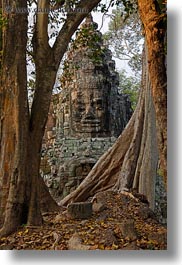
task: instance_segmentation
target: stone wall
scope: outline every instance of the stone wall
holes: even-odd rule
[[[49,148],[49,153],[46,155],[49,157],[50,171],[44,174],[44,179],[52,194],[54,198],[60,199],[64,197],[76,188],[88,174],[97,161],[101,155],[111,147],[114,142],[116,138],[115,137],[99,138],[82,138],[80,139],[72,137],[68,137],[61,139],[56,139],[53,148]]]

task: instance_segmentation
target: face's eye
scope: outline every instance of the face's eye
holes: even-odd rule
[[[93,100],[93,104],[95,108],[95,109],[100,110],[102,110],[103,106],[102,107],[103,103],[103,102],[101,98],[96,98]]]
[[[97,106],[96,109],[98,110],[102,110],[102,106]]]
[[[85,110],[85,108],[83,107],[78,107],[77,110],[79,112],[84,112]]]
[[[73,115],[73,116],[75,120],[76,121],[80,121],[80,120],[82,116],[83,115],[79,112],[75,112]]]
[[[97,99],[96,103],[99,105],[102,105],[102,99]]]
[[[103,100],[101,99],[103,98],[94,98],[93,101],[94,104],[102,105]]]

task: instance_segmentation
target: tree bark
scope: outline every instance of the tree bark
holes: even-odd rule
[[[63,199],[60,203],[62,205],[66,205],[71,202],[83,201],[101,191],[112,189],[120,192],[126,189],[130,190],[134,188],[136,191],[146,195],[150,203],[150,207],[154,209],[154,194],[155,178],[158,160],[157,151],[155,120],[155,113],[151,95],[151,90],[150,81],[148,73],[147,54],[147,50],[143,56],[143,74],[140,94],[137,106],[128,124],[113,146],[102,156],[85,179],[77,189]]]
[[[151,82],[152,94],[156,115],[158,142],[160,158],[161,169],[163,170],[163,175],[165,184],[167,189],[167,85],[166,60],[165,47],[166,29],[166,14],[162,14],[159,6],[157,0],[138,0],[138,6],[141,19],[144,26],[145,38],[147,43],[148,51],[148,61],[149,73]]]
[[[154,106],[151,91],[151,85],[148,68],[147,45],[146,45],[144,53],[143,64],[143,68],[142,85],[145,89],[145,97],[144,118],[144,122],[142,136],[140,151],[137,163],[137,166],[133,182],[133,188],[142,194],[145,194],[148,199],[151,208],[154,209],[155,195],[155,184],[157,168],[158,160],[157,136],[156,131],[156,118]]]
[[[60,208],[50,194],[49,191],[48,187],[46,186],[42,177],[39,177],[40,183],[39,182],[40,188],[40,203],[41,213],[51,212],[55,212],[60,210]]]
[[[4,13],[4,15],[7,20],[7,24],[3,34],[3,58],[2,64],[0,96],[1,100],[0,119],[0,198],[0,217],[2,229],[0,231],[0,235],[10,233],[15,230],[20,223],[26,223],[28,207],[25,194],[26,193],[27,175],[27,169],[26,165],[28,141],[28,120],[29,116],[28,109],[27,93],[26,74],[26,53],[27,31],[27,14],[22,14]],[[19,7],[26,8],[25,1],[19,0],[17,3]],[[9,6],[11,1],[3,1],[3,7]]]

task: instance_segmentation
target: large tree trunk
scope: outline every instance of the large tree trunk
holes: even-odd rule
[[[1,235],[10,233],[23,223],[27,223],[33,225],[38,225],[42,223],[40,203],[39,195],[41,190],[44,195],[46,194],[46,206],[51,206],[54,210],[57,209],[55,203],[43,185],[42,181],[37,176],[39,171],[40,159],[41,141],[43,134],[43,125],[41,130],[37,127],[33,130],[29,115],[27,92],[26,52],[27,32],[27,13],[19,14],[15,12],[15,16],[13,13],[4,14],[7,18],[8,23],[4,31],[3,63],[1,93],[1,111],[0,115],[1,119],[0,126],[0,186],[1,190],[0,197],[0,219],[2,228],[0,232]],[[18,8],[26,8],[25,1],[17,1]],[[45,209],[45,198],[41,197],[44,202],[41,204]],[[4,8],[11,3],[4,1]],[[40,133],[36,135],[36,129],[39,129]]]
[[[157,136],[156,131],[156,118],[154,106],[151,91],[151,84],[148,70],[148,66],[147,47],[146,48],[146,52],[144,51],[143,63],[143,67],[142,86],[145,90],[145,95],[144,116],[143,127],[141,143],[140,148],[139,155],[137,159],[137,165],[134,176],[133,180],[132,187],[140,193],[146,195],[150,204],[150,206],[153,210],[155,206],[155,183],[157,170],[158,160]]]
[[[7,19],[7,23],[3,38],[3,59],[1,73],[1,77],[0,99],[1,97],[0,122],[0,218],[1,226],[4,225],[0,232],[0,234],[5,234],[13,231],[22,223],[26,223],[28,208],[28,202],[25,195],[26,191],[30,187],[26,187],[27,181],[27,158],[28,134],[28,118],[29,120],[28,108],[26,78],[26,53],[27,31],[27,18],[26,14],[6,13],[8,14],[4,14]],[[18,1],[18,6],[24,8],[26,7],[24,0]],[[9,1],[3,1],[4,7],[10,5]]]
[[[43,194],[45,195],[46,189],[45,185],[41,178],[39,173],[41,158],[41,149],[44,132],[47,119],[47,115],[49,108],[50,103],[51,93],[50,87],[52,87],[54,83],[56,75],[56,71],[52,71],[52,69],[49,65],[49,61],[45,62],[43,59],[43,65],[38,65],[36,70],[37,74],[36,81],[36,90],[33,103],[32,108],[29,127],[30,132],[30,141],[31,143],[29,147],[28,158],[28,175],[31,180],[31,193],[30,210],[28,218],[28,224],[35,224],[35,220],[37,223],[37,225],[41,224],[41,211],[46,209],[42,209],[41,206],[45,206],[45,202],[42,203],[41,199],[45,201]],[[52,206],[54,206],[54,210],[58,210],[59,208],[53,200],[50,194],[46,192],[46,208],[52,210]],[[40,89],[44,95],[42,99],[42,94],[39,93]],[[42,101],[44,101],[42,105]]]
[[[79,187],[60,202],[63,206],[73,201],[81,201],[86,200],[89,196],[93,196],[98,192],[109,189],[113,189],[119,191],[126,189],[131,189],[133,188],[137,191],[147,196],[150,203],[150,207],[154,209],[154,193],[155,179],[158,159],[156,138],[155,117],[155,113],[151,95],[151,87],[148,72],[147,53],[144,53],[143,66],[143,74],[140,94],[137,106],[128,124],[125,129],[111,149],[108,150],[98,161],[84,181],[80,185]]]
[[[33,40],[33,48],[36,72],[36,85],[34,97],[31,111],[29,128],[30,130],[30,141],[31,143],[28,156],[29,160],[28,175],[32,178],[31,195],[31,205],[27,223],[34,223],[36,222],[41,223],[40,205],[44,207],[42,210],[54,208],[58,210],[51,196],[47,192],[45,185],[40,178],[39,169],[40,171],[41,151],[41,147],[48,115],[52,92],[60,62],[62,59],[73,34],[86,15],[99,1],[95,0],[87,3],[82,0],[78,6],[80,8],[86,9],[86,13],[79,12],[74,14],[69,13],[66,21],[61,30],[52,49],[49,44],[48,31],[48,13],[46,12],[37,13],[35,29]],[[38,9],[43,10],[48,10],[50,1],[46,0],[38,1]],[[45,205],[45,201],[43,197],[42,192],[46,195],[46,201],[47,205]],[[43,198],[42,202],[37,198]],[[41,182],[41,187],[37,184]]]
[[[163,172],[164,181],[167,188],[167,86],[166,59],[165,49],[166,43],[166,25],[167,21],[166,14],[162,14],[159,4],[156,0],[138,0],[139,11],[142,22],[144,26],[145,36],[147,44],[148,50],[148,58],[149,72],[151,83],[152,93],[156,115],[157,129],[158,141],[158,145],[160,157],[160,162],[161,168]],[[162,6],[165,8],[165,5]]]

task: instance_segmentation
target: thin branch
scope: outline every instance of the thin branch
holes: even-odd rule
[[[112,55],[113,57],[122,61],[128,61],[132,58],[128,56],[129,58],[119,57],[121,56]],[[122,54],[124,55],[122,56],[127,56],[127,55]]]
[[[104,16],[108,14],[107,13],[109,9],[110,8],[113,1],[114,0],[110,0],[109,4],[105,12],[103,13],[101,27],[99,28],[99,32],[102,28],[104,23]]]
[[[33,59],[33,50],[32,52],[27,49],[26,51],[28,55],[32,57]]]
[[[33,35],[33,32],[29,31],[27,31],[28,36],[29,35]]]

